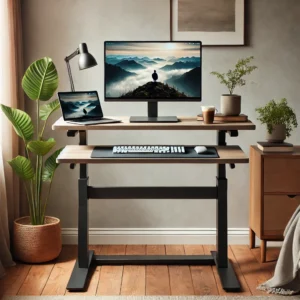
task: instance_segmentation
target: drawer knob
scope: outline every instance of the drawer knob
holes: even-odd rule
[[[295,198],[297,196],[295,195],[288,195],[289,198]]]

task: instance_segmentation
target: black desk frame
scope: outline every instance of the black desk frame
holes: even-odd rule
[[[78,219],[78,257],[69,281],[67,287],[68,291],[82,291],[86,289],[88,274],[93,264],[100,265],[216,265],[223,289],[226,291],[240,291],[241,287],[231,264],[228,258],[228,242],[227,231],[228,227],[227,206],[227,191],[226,164],[217,164],[217,171],[216,186],[210,187],[115,187],[111,188],[101,187],[93,187],[88,185],[88,175],[87,164],[80,164],[80,176],[78,180],[78,196],[79,200]],[[94,251],[88,250],[89,240],[88,209],[89,199],[212,199],[217,200],[217,230],[216,239],[217,251],[212,251],[210,255],[149,255],[145,256],[141,255],[95,255]],[[226,146],[226,132],[233,136],[238,136],[238,130],[227,131],[219,130],[217,136],[217,145]],[[86,131],[79,131],[79,145],[87,145],[87,135]],[[75,136],[78,131],[68,130],[67,136]],[[234,163],[229,166],[234,169]],[[71,168],[74,168],[75,164],[71,164]]]

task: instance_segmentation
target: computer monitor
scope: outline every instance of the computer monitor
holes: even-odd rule
[[[148,101],[148,117],[131,117],[130,122],[178,122],[177,117],[157,117],[157,102],[174,101],[178,102],[201,101],[202,53],[202,45],[200,41],[174,41],[170,42],[136,41],[106,41],[104,46],[105,64],[105,101],[129,101],[133,102]]]

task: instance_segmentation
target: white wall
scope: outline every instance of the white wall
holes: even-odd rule
[[[99,62],[97,67],[79,72],[75,58],[71,63],[76,90],[97,89],[103,100],[103,40],[169,40],[169,0],[31,0],[23,0],[23,22],[25,57],[26,68],[32,61],[44,56],[49,56],[54,60],[60,76],[59,91],[69,90],[67,71],[63,58],[74,50],[80,42],[86,42],[91,52]],[[248,154],[250,145],[264,139],[265,128],[256,121],[255,108],[274,98],[286,97],[299,116],[300,106],[298,87],[300,80],[300,61],[299,57],[300,39],[300,0],[248,0],[246,7],[246,33],[247,47],[204,47],[203,52],[203,105],[219,105],[220,95],[225,91],[215,78],[208,74],[213,70],[226,71],[240,58],[254,55],[256,64],[259,68],[249,79],[248,86],[236,91],[242,95],[242,112],[248,115],[257,125],[257,131],[241,132],[238,138],[228,138],[228,144],[240,144],[244,151]],[[215,228],[215,201],[175,200],[91,200],[90,205],[90,227],[98,228]],[[116,185],[127,186],[144,185],[148,186],[211,185],[215,184],[215,166],[169,165],[98,165],[89,167],[91,185],[112,186]],[[214,144],[217,136],[212,132],[135,132],[105,132],[90,132],[88,141],[92,144],[139,143],[160,144]],[[67,165],[62,165],[58,171],[50,201],[48,214],[60,217],[63,228],[74,228],[77,224],[77,185],[78,169],[72,172]],[[229,181],[229,228],[248,228],[248,210],[249,170],[248,165],[237,165],[235,170],[228,169],[227,173]],[[105,115],[144,115],[146,111],[146,103],[113,103],[102,102]],[[163,115],[187,115],[194,116],[200,112],[200,103],[159,103],[159,113]],[[53,132],[48,128],[47,134],[56,138],[59,146],[77,143],[77,138],[68,138],[61,132]],[[299,129],[294,132],[290,142],[299,143]],[[28,99],[27,110],[32,113],[32,106]],[[56,113],[52,121],[59,117],[60,113]]]

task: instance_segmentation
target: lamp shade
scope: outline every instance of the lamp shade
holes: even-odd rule
[[[88,51],[88,49],[86,43],[81,43],[79,46],[79,62],[78,60],[79,65],[79,69],[81,70],[93,67],[97,65],[97,61],[96,60]]]

